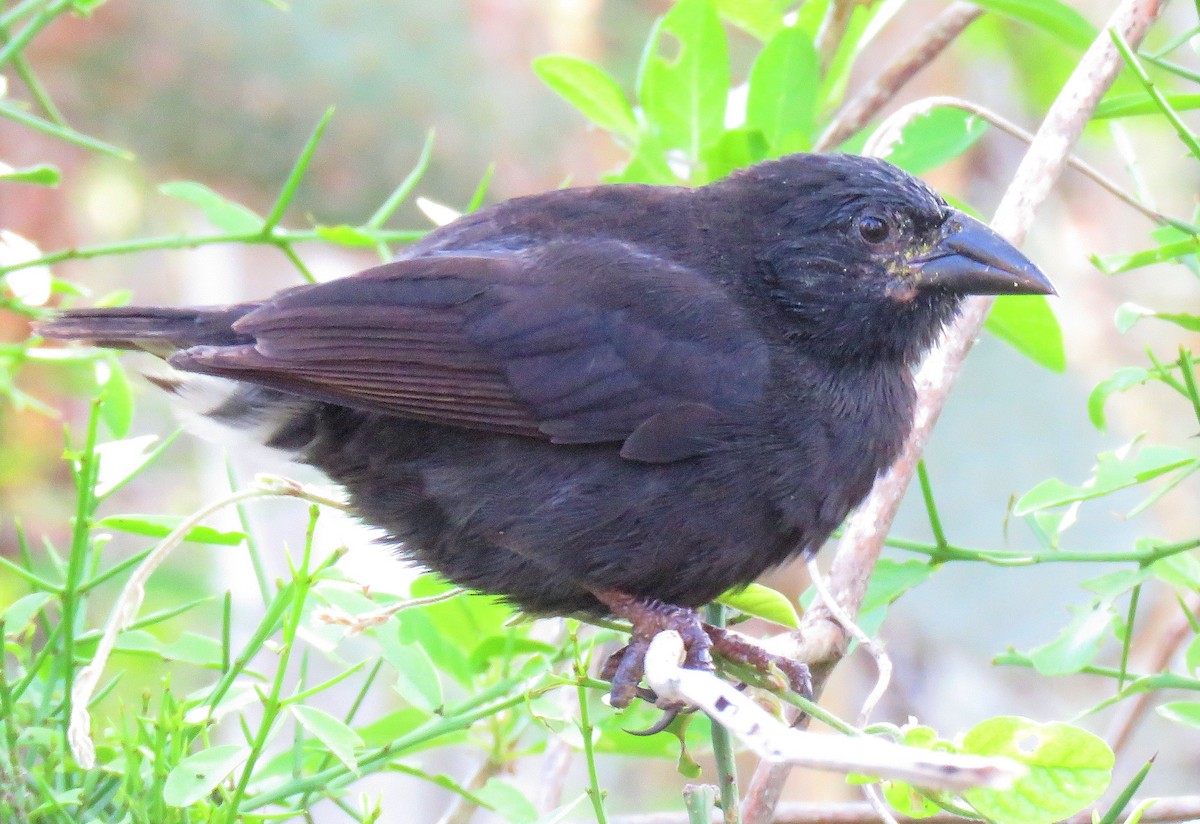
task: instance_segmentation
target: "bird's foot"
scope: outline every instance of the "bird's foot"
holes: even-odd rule
[[[704,625],[695,610],[675,606],[656,601],[639,598],[615,591],[602,591],[594,594],[615,615],[629,620],[633,625],[630,643],[622,650],[610,657],[600,675],[611,682],[610,705],[619,708],[626,707],[638,696],[666,710],[665,721],[661,720],[645,733],[656,732],[665,727],[684,708],[676,703],[662,704],[653,692],[640,686],[644,671],[644,658],[652,638],[659,632],[669,629],[678,632],[683,640],[686,652],[683,667],[691,669],[714,670],[710,650],[712,643]]]
[[[770,679],[775,681],[775,671],[782,673],[787,680],[786,686],[805,699],[812,700],[813,686],[810,671],[806,664],[772,653],[751,639],[739,633],[720,627],[704,624],[703,628],[711,640],[713,651],[731,662],[751,667]]]

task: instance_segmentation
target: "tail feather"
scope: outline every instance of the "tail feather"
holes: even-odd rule
[[[35,331],[46,338],[86,340],[100,347],[122,349],[143,349],[164,355],[176,350],[198,345],[224,346],[251,343],[253,339],[232,330],[233,323],[259,305],[255,302],[230,306],[187,308],[139,307],[118,307],[70,310],[36,325]]]

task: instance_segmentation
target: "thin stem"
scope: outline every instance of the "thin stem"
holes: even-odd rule
[[[302,181],[314,155],[317,146],[334,113],[334,109],[330,107],[325,112],[299,155],[284,184],[276,201],[268,215],[261,230],[264,235],[270,235],[278,224],[294,197],[299,186]]]
[[[917,469],[918,478],[931,529],[934,535],[936,546],[940,549],[947,547],[948,543],[942,525],[936,504],[934,499],[925,461],[923,459],[918,462]]]
[[[601,787],[598,777],[593,740],[593,727],[590,720],[589,695],[581,680],[586,676],[588,666],[579,644],[576,625],[572,632],[572,638],[574,650],[574,665],[579,712],[579,725],[588,776],[588,787],[586,792],[590,799],[597,824],[607,824],[608,820],[604,802],[606,793]]]
[[[325,242],[316,229],[294,231],[277,228],[273,233],[265,236],[260,233],[221,233],[209,235],[183,235],[152,237],[101,245],[80,247],[56,251],[31,260],[23,261],[0,267],[0,275],[21,269],[55,264],[63,262],[170,249],[191,249],[220,244],[259,245],[273,245],[281,248],[307,242]],[[387,230],[371,231],[375,238],[384,242],[409,243],[424,236],[425,232],[416,230],[399,231]]]
[[[711,724],[711,736],[714,757],[718,778],[718,789],[725,824],[741,824],[741,814],[737,771],[733,740],[729,731],[721,724],[714,720]],[[727,610],[722,604],[712,603],[706,607],[706,620],[715,627],[725,627],[727,619]]]
[[[0,70],[15,56],[22,51],[31,40],[55,19],[70,8],[73,0],[52,0],[27,25],[0,48]]]
[[[241,770],[241,775],[228,803],[228,824],[235,824],[241,817],[240,804],[244,797],[258,759],[262,755],[275,723],[286,704],[281,697],[291,655],[295,647],[296,637],[300,627],[308,592],[313,582],[309,572],[316,523],[319,516],[319,507],[312,505],[309,512],[309,520],[300,566],[294,570],[292,580],[293,586],[290,609],[284,620],[281,650],[269,693],[264,695],[260,692],[263,704],[263,713],[247,759]]]

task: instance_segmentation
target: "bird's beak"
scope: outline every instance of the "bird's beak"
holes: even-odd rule
[[[958,210],[952,210],[943,227],[944,236],[934,248],[908,260],[917,288],[946,291],[959,294],[1057,294],[1051,283],[1037,267],[1010,243],[986,225]]]

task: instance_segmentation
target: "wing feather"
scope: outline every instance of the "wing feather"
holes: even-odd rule
[[[732,297],[700,274],[615,241],[549,244],[529,250],[402,259],[348,279],[289,290],[242,316],[233,326],[239,345],[194,347],[176,354],[171,362],[183,369],[235,378],[334,403],[445,424],[569,443],[627,442],[622,454],[634,460],[679,460],[706,449],[722,420],[757,401],[767,374],[767,348]]]

